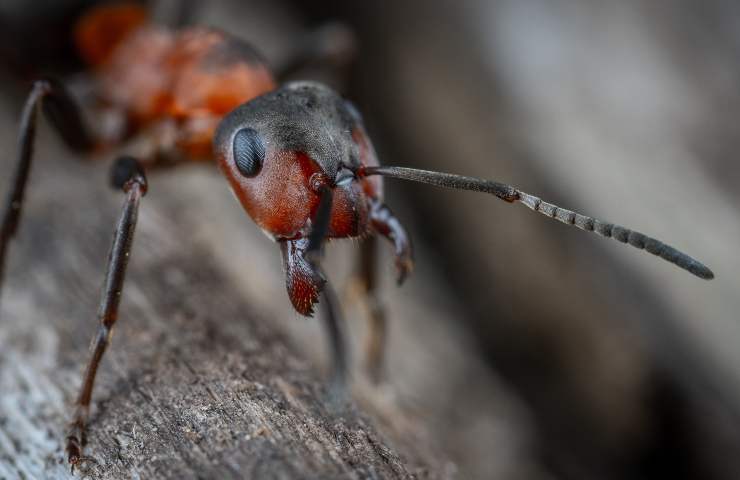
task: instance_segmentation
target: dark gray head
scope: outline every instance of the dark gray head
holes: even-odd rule
[[[312,82],[294,82],[249,101],[231,112],[221,122],[214,138],[214,151],[218,162],[241,203],[257,224],[274,237],[289,237],[295,234],[305,223],[318,198],[314,187],[317,179],[332,185],[336,184],[338,175],[342,177],[360,166],[360,155],[365,153],[365,139],[358,113],[346,100],[326,86]]]
[[[355,108],[339,95],[328,87],[315,82],[291,82],[274,91],[253,99],[229,113],[220,124],[213,143],[219,156],[228,157],[233,146],[233,139],[238,131],[247,128],[253,130],[268,150],[295,151],[303,152],[320,165],[331,179],[335,176],[340,164],[357,165],[358,148],[352,138],[352,131],[361,122]]]

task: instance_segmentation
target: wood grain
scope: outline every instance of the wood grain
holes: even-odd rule
[[[391,446],[369,417],[352,405],[334,408],[328,399],[321,373],[289,344],[265,311],[241,295],[218,267],[218,263],[178,219],[189,214],[186,204],[177,204],[177,195],[165,196],[166,187],[178,188],[172,181],[144,200],[120,319],[98,377],[86,452],[92,459],[83,465],[82,475],[98,478],[438,478],[424,463]],[[7,286],[3,293],[0,317],[0,391],[0,478],[68,478],[61,449],[65,425],[87,353],[86,345],[96,329],[95,306],[113,226],[123,196],[106,188],[106,164],[75,163],[71,158],[52,165],[48,158],[63,155],[42,148],[34,176],[21,232],[12,247]],[[259,282],[258,270],[249,276]],[[155,177],[151,191],[159,189]]]

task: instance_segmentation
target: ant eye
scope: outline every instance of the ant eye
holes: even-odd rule
[[[249,128],[245,128],[238,131],[234,137],[233,148],[234,160],[239,171],[246,177],[253,177],[259,173],[265,156],[265,147],[259,133],[253,129]]]

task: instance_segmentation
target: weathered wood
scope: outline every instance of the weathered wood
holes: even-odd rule
[[[459,478],[536,477],[529,455],[529,428],[520,408],[478,356],[472,342],[453,320],[458,307],[435,275],[433,257],[418,240],[417,253],[421,261],[414,277],[401,290],[394,287],[391,248],[382,251],[380,268],[383,297],[389,298],[389,384],[371,387],[361,375],[356,375],[354,398],[360,403],[337,413],[328,408],[324,389],[325,351],[321,323],[295,315],[286,296],[278,249],[245,216],[216,170],[206,165],[150,175],[150,190],[143,202],[119,319],[96,382],[87,453],[95,460],[83,466],[82,474],[94,478],[445,478],[459,471]],[[7,282],[0,303],[0,479],[31,478],[70,478],[62,450],[66,426],[96,325],[95,311],[114,224],[124,197],[106,186],[110,158],[83,163],[64,149],[44,123],[19,236],[12,245]],[[328,273],[338,284],[354,345],[355,365],[360,363],[364,325],[362,306],[352,302],[351,288],[342,282],[358,249],[349,241],[328,248]],[[19,102],[0,103],[0,144],[13,146]],[[12,154],[0,157],[0,172],[12,162]]]
[[[371,419],[352,405],[332,409],[317,365],[295,350],[271,320],[275,313],[264,308],[272,300],[249,301],[190,227],[198,221],[192,195],[182,194],[182,185],[201,175],[217,186],[215,172],[201,171],[152,177],[151,194],[144,199],[118,324],[97,379],[86,454],[92,458],[81,467],[82,475],[105,478],[441,478],[440,466],[418,456],[426,448],[409,439],[393,447]],[[69,478],[62,450],[65,428],[87,354],[87,346],[96,328],[95,307],[115,221],[123,196],[107,187],[107,162],[77,163],[58,143],[48,141],[52,132],[42,127],[42,147],[33,170],[27,205],[18,238],[12,245],[0,315],[0,478]],[[233,249],[264,257],[274,246],[251,238]],[[261,272],[248,264],[242,265],[250,282],[261,282]],[[276,251],[273,277],[281,272]],[[222,189],[215,198],[232,202]],[[316,322],[295,317],[291,315],[292,322]],[[282,295],[276,302],[289,303]],[[3,170],[11,162],[3,158]]]

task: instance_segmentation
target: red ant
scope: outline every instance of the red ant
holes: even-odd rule
[[[383,176],[490,194],[510,203],[519,202],[544,215],[652,253],[703,279],[714,278],[710,268],[660,241],[618,225],[604,222],[552,205],[511,186],[494,181],[410,168],[380,166],[358,110],[331,89],[314,82],[294,82],[278,87],[265,61],[251,47],[225,33],[200,27],[171,32],[150,26],[141,7],[122,5],[97,8],[83,18],[76,29],[80,51],[94,69],[99,81],[99,98],[110,110],[123,114],[126,126],[102,139],[85,126],[79,108],[60,83],[50,80],[36,81],[24,108],[20,124],[18,161],[0,232],[0,281],[7,245],[17,229],[33,149],[37,111],[39,105],[68,146],[83,153],[111,146],[140,133],[152,134],[151,151],[137,157],[123,156],[114,163],[111,182],[127,194],[112,245],[98,316],[100,320],[65,447],[72,468],[81,461],[85,427],[97,368],[109,342],[117,314],[134,234],[139,204],[148,189],[144,169],[163,165],[163,159],[215,159],[237,198],[252,219],[281,248],[289,297],[297,313],[310,317],[322,293],[327,306],[326,322],[334,361],[333,381],[341,390],[346,383],[347,362],[337,303],[320,265],[322,246],[330,238],[364,238],[378,233],[393,243],[399,285],[413,269],[412,246],[407,232],[383,201]],[[347,37],[334,31],[296,58],[293,66],[318,59],[338,60],[346,50]],[[381,367],[386,322],[380,309],[374,309],[368,363],[376,376]],[[372,250],[365,249],[366,295],[373,296]]]

